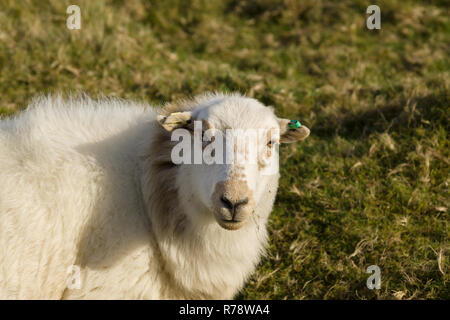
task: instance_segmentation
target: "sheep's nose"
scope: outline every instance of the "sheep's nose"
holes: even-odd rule
[[[233,200],[222,194],[221,201],[226,208],[232,213],[232,215],[233,219],[235,215],[239,208],[246,205],[249,201],[248,197],[242,199],[236,200],[233,199]]]

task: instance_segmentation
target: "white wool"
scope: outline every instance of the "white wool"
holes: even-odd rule
[[[168,233],[156,220],[158,205],[149,193],[154,192],[144,183],[151,180],[142,159],[153,157],[148,147],[155,130],[161,130],[156,121],[157,110],[143,104],[113,99],[94,101],[87,98],[63,100],[59,97],[43,97],[36,100],[16,117],[0,120],[0,299],[158,299],[197,298],[230,299],[240,290],[257,265],[267,243],[266,221],[272,208],[278,184],[278,174],[266,179],[266,193],[256,208],[253,218],[241,229],[234,231],[225,230],[215,223],[190,221],[180,233]],[[67,283],[71,265],[81,269],[81,287],[69,289]],[[181,203],[191,196],[188,191],[182,189],[172,201]],[[226,99],[227,95],[205,96],[203,104],[212,99]],[[244,116],[223,113],[222,117]],[[230,99],[244,99],[234,95]]]

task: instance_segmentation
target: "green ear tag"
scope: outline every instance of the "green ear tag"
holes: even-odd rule
[[[288,124],[289,129],[296,129],[300,127],[301,127],[301,123],[297,120],[291,120]]]

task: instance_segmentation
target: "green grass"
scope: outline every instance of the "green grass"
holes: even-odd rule
[[[94,97],[108,95],[159,103],[212,90],[240,91],[274,107],[280,116],[298,119],[313,131],[305,143],[281,147],[282,176],[275,208],[270,220],[270,249],[258,269],[238,297],[250,299],[450,299],[449,182],[450,18],[446,1],[375,1],[381,8],[381,30],[370,31],[365,28],[366,9],[373,1],[352,0],[332,1],[303,0],[147,1],[24,1],[2,0],[0,4],[0,115],[6,116],[20,111],[33,96],[42,93],[83,91]],[[65,28],[68,4],[79,4],[82,15],[82,29],[72,31]],[[366,268],[373,263],[381,268],[382,281],[380,290],[368,290]]]

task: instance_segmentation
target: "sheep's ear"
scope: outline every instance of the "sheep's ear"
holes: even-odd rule
[[[187,111],[185,112],[178,112],[172,113],[167,116],[159,115],[157,116],[157,120],[162,126],[162,127],[168,131],[172,131],[178,128],[182,128],[182,127],[186,128],[191,124],[192,120],[192,116],[191,112]]]
[[[291,120],[285,119],[280,119],[279,117],[278,122],[280,126],[280,142],[283,143],[292,143],[306,139],[309,135],[310,131],[306,126],[302,125],[296,128],[299,124],[297,125],[292,125]]]

